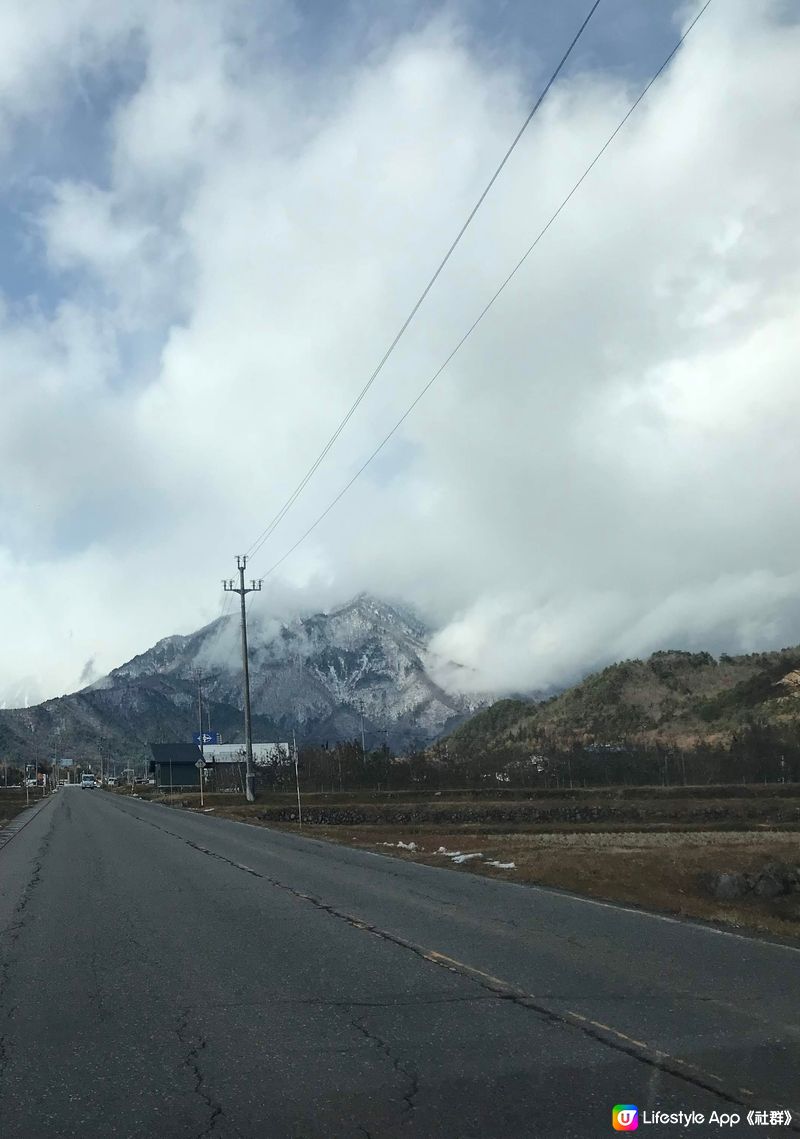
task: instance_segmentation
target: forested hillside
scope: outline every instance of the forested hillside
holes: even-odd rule
[[[702,772],[716,770],[719,777],[778,778],[795,770],[800,754],[800,646],[773,652],[715,658],[706,652],[661,651],[644,660],[629,660],[612,665],[553,698],[543,701],[503,700],[478,713],[449,736],[447,742],[448,754],[452,762],[531,763],[531,757],[570,757],[570,762],[624,773],[640,766],[650,757],[655,771],[662,770],[670,755]]]

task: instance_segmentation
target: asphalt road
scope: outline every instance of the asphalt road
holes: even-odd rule
[[[800,953],[797,949],[563,895],[420,865],[76,787],[54,795],[0,850],[0,1134],[4,1139],[228,1137],[437,1137],[459,1139],[610,1136],[612,1104],[637,1104],[640,1130],[651,1136],[792,1135],[800,1126],[747,1126],[747,1111],[800,1106]],[[645,1112],[701,1112],[704,1123],[647,1124]],[[712,1112],[741,1115],[738,1126],[712,1124]]]

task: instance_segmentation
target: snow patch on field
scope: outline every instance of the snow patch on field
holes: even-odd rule
[[[461,864],[473,859],[482,859],[486,856],[481,852],[476,852],[464,853],[460,851],[451,851],[441,845],[435,853],[450,858],[453,863],[457,864]],[[494,859],[486,859],[486,865],[502,869],[516,869],[515,862],[504,862]]]
[[[469,861],[486,858],[483,852],[463,852],[459,850],[449,850],[444,846],[440,846],[434,853],[450,859],[455,864],[460,865]],[[376,843],[376,846],[405,849],[403,850],[424,852],[424,848],[418,847],[415,842],[405,842],[401,840],[396,842],[389,842],[385,841]],[[515,869],[517,865],[513,862],[505,862],[495,859],[487,859],[485,864],[500,869],[508,870]]]
[[[460,864],[471,859],[484,857],[481,852],[463,853],[460,851],[449,851],[443,845],[435,852],[449,858],[455,863]]]

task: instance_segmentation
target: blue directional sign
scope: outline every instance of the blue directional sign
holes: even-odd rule
[[[217,732],[203,732],[201,740],[201,733],[193,733],[193,741],[196,745],[200,745],[201,741],[205,745],[213,745],[219,743],[218,734]]]

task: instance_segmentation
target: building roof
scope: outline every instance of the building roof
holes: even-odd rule
[[[195,764],[200,758],[200,747],[192,743],[150,743],[150,747],[155,763],[188,763]]]

